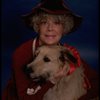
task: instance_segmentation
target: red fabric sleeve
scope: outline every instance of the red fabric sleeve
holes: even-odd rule
[[[37,95],[31,95],[31,96],[26,94],[27,90],[28,87],[29,89],[32,85],[30,84],[33,84],[33,88],[34,86],[33,80],[32,82],[29,78],[28,80],[28,78],[24,72],[23,69],[23,67],[29,63],[30,63],[30,62],[32,59],[32,54],[33,56],[32,51],[32,41],[30,44],[30,42],[26,44],[25,44],[19,48],[18,48],[14,54],[13,59],[13,67],[15,75],[16,86],[19,98],[19,100],[30,100],[28,99],[33,100],[33,99],[36,100],[34,99],[41,100],[42,100],[42,97],[47,90],[51,87],[53,86],[53,84],[49,82],[48,82],[44,85],[42,86],[41,90],[40,90],[35,94]]]
[[[41,90],[40,90],[34,95],[27,95],[27,88],[33,87],[33,89],[35,85],[36,87],[36,84],[32,83],[34,82],[30,80],[24,72],[23,69],[25,65],[26,67],[26,64],[30,63],[31,60],[32,62],[32,46],[33,40],[31,40],[27,42],[22,45],[18,48],[16,50],[13,55],[12,62],[14,63],[12,63],[13,79],[12,77],[8,84],[3,94],[2,100],[42,100],[43,96],[48,89],[54,85],[48,81],[48,82],[43,85],[42,86]]]

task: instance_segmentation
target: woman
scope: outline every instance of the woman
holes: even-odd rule
[[[60,41],[63,35],[68,34],[69,34],[74,31],[80,26],[82,19],[81,17],[76,15],[65,5],[64,4],[63,0],[53,0],[55,1],[49,0],[41,0],[41,2],[34,8],[33,8],[32,12],[26,15],[22,16],[23,19],[28,27],[32,29],[39,34],[37,36],[35,39],[30,40],[27,42],[23,44],[18,48],[16,50],[13,55],[12,68],[12,77],[7,86],[3,94],[2,99],[3,100],[43,100],[44,93],[45,94],[48,90],[48,89],[53,87],[55,85],[48,81],[44,84],[43,84],[41,89],[37,91],[38,92],[34,95],[32,95],[33,91],[34,88],[34,91],[37,87],[37,84],[27,77],[23,70],[26,65],[32,61],[34,53],[32,52],[35,51],[39,46],[43,45],[64,45],[73,55],[76,58],[77,62],[77,66],[83,65],[84,69],[85,69],[84,73],[86,74],[86,78],[85,76],[84,81],[83,87],[89,91],[86,95],[79,99],[88,100],[97,96],[94,92],[90,92],[93,90],[89,89],[95,84],[90,82],[92,81],[87,79],[92,76],[89,74],[93,73],[94,76],[96,76],[95,72],[91,71],[86,64],[80,57],[78,52],[75,47],[70,46],[67,44],[61,44]],[[61,72],[60,70],[55,77],[56,78],[60,78],[64,76],[65,74],[62,68]],[[71,70],[70,70],[69,74],[73,73],[75,69],[75,65],[73,64],[69,66]],[[29,89],[29,93],[27,93],[27,89]]]

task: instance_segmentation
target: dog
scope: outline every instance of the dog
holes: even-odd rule
[[[70,71],[70,65],[69,65],[71,62],[75,64],[76,64],[77,60],[76,59],[64,46],[60,46],[56,45],[57,46],[42,46],[37,49],[34,54],[33,61],[27,65],[27,69],[31,71],[28,71],[30,76],[33,80],[39,84],[39,86],[35,92],[34,95],[40,88],[41,90],[41,84],[49,80],[51,83],[55,84],[54,87],[50,88],[46,93],[44,96],[43,100],[77,100],[87,92],[85,88],[83,87],[84,79],[84,71],[82,67],[83,66],[77,67],[76,65],[76,68],[74,72],[70,74],[66,74]],[[66,65],[66,69],[65,70],[66,76],[63,77],[59,79],[55,79],[54,77],[60,69],[62,69],[64,65]]]

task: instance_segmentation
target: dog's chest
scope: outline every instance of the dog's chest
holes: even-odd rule
[[[74,73],[69,76],[63,78],[57,83],[59,84],[56,84],[53,88],[49,89],[45,95],[43,100],[77,100],[83,95],[87,92],[86,91],[83,86],[83,80],[84,80],[81,75],[80,72],[82,70],[80,67],[79,69],[74,72]]]

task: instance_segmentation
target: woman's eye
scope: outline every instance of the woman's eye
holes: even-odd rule
[[[43,57],[44,62],[50,62],[50,59],[49,58],[45,56],[44,59]]]
[[[42,21],[41,24],[46,24],[47,22],[46,21]]]

